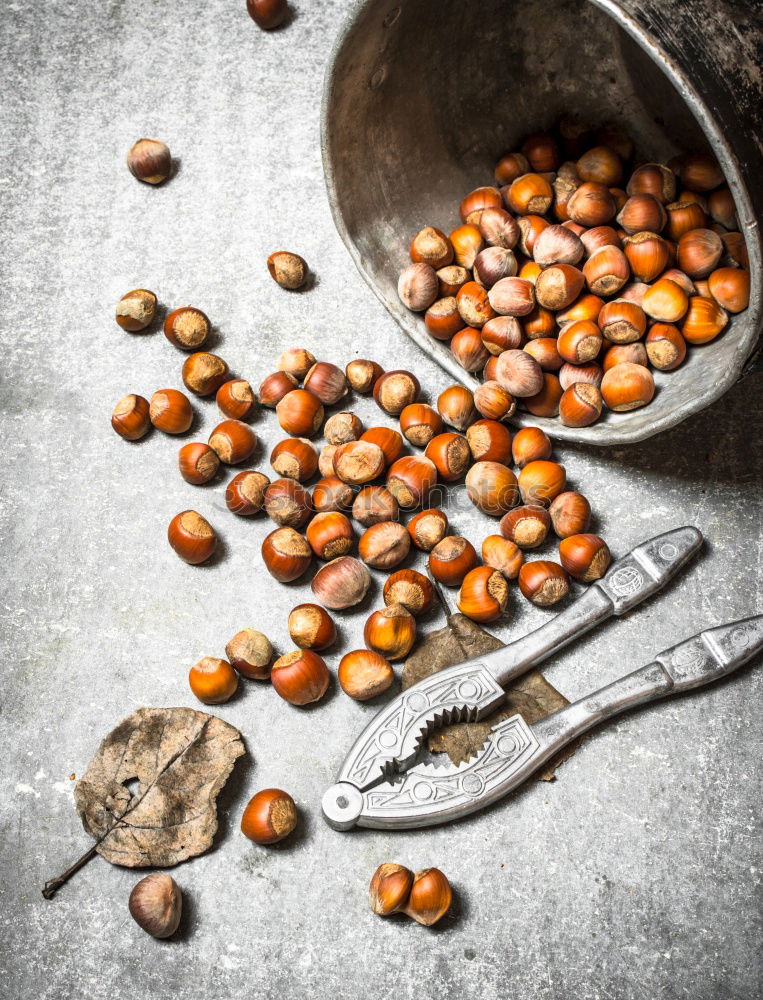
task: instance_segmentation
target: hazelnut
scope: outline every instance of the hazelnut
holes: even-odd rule
[[[211,326],[209,319],[201,310],[191,307],[182,307],[169,313],[165,319],[163,327],[164,333],[169,342],[180,349],[188,351],[195,351],[202,347],[209,337]]]
[[[544,268],[552,265],[561,264],[575,265],[584,256],[585,248],[580,238],[574,233],[560,225],[550,225],[543,230],[537,238],[533,247],[533,259]]]
[[[179,471],[185,481],[195,485],[200,485],[208,482],[214,478],[220,468],[220,460],[217,454],[209,445],[198,442],[194,442],[184,445],[180,450],[178,456]]]
[[[302,438],[290,438],[278,442],[272,451],[270,457],[270,464],[279,476],[290,478],[303,482],[312,477],[318,468],[318,454],[316,448],[309,440]]]
[[[399,517],[399,506],[397,500],[384,486],[369,486],[361,490],[357,495],[352,506],[352,517],[366,528],[378,523],[395,520]]]
[[[147,433],[151,426],[149,402],[143,397],[135,394],[129,394],[121,399],[114,408],[111,419],[111,424],[116,433],[126,440],[132,441],[140,439]]]
[[[303,348],[290,348],[280,354],[277,364],[278,370],[289,374],[299,381],[304,378],[307,373],[316,362],[316,359],[311,352]]]
[[[620,250],[622,245],[618,232],[610,226],[599,226],[585,231],[580,236],[581,242],[583,243],[587,256],[591,256],[597,250],[607,246],[612,246]]]
[[[516,410],[516,402],[509,392],[502,387],[497,381],[487,381],[478,386],[473,392],[474,405],[477,411],[484,417],[492,421],[500,421],[510,418]]]
[[[616,152],[604,145],[600,145],[586,151],[578,160],[576,164],[576,171],[581,180],[585,182],[595,182],[604,184],[608,187],[616,186],[621,182],[623,174],[622,162]]]
[[[426,404],[413,403],[406,407],[400,414],[400,423],[401,431],[409,442],[418,447],[424,447],[438,434],[442,431],[443,425],[442,420],[438,412]]]
[[[464,431],[476,418],[477,414],[474,403],[474,397],[471,391],[463,386],[453,386],[446,388],[437,398],[437,409],[444,422],[460,431]]]
[[[566,426],[581,427],[591,425],[600,418],[602,407],[602,396],[599,387],[589,383],[581,382],[572,384],[563,393],[559,401],[559,414],[561,422]]]
[[[549,513],[554,530],[558,537],[565,538],[573,535],[587,532],[590,523],[591,513],[590,504],[584,496],[577,492],[569,491],[560,494],[553,500],[549,508]]]
[[[349,389],[346,377],[343,371],[335,365],[328,362],[319,361],[312,366],[304,377],[303,387],[317,397],[323,405],[334,405],[348,393]]]
[[[511,250],[498,246],[488,246],[479,253],[475,259],[474,266],[474,277],[486,288],[490,288],[498,281],[504,278],[515,276],[518,270],[516,257]]]
[[[552,311],[563,309],[575,301],[583,289],[585,281],[583,272],[572,265],[563,263],[549,266],[539,275],[535,284],[535,296],[538,304]]]
[[[523,349],[534,358],[545,372],[558,372],[564,364],[564,359],[558,350],[558,337],[540,337],[530,341]],[[600,343],[601,336],[597,327],[596,332]],[[568,324],[571,326],[576,324]]]
[[[467,438],[455,433],[442,433],[434,437],[427,446],[425,452],[425,457],[434,463],[439,479],[445,482],[455,482],[465,474],[471,464],[472,458]]]
[[[515,464],[521,469],[529,463],[539,460],[550,459],[552,452],[551,441],[543,431],[535,427],[521,428],[514,437],[512,444],[512,453]]]
[[[556,318],[561,328],[569,322],[581,320],[589,320],[596,321],[604,303],[602,298],[591,293],[585,292],[566,309],[556,314]]]
[[[376,915],[385,916],[401,911],[407,902],[413,882],[413,873],[408,869],[400,865],[388,863],[380,866],[374,874],[369,887],[369,902],[372,910]]]
[[[163,389],[155,392],[152,396],[150,401],[149,414],[151,422],[157,429],[170,434],[181,434],[186,432],[190,427],[193,420],[193,411],[190,401],[182,392],[172,389]]]
[[[412,615],[417,616],[429,610],[434,600],[434,592],[431,582],[422,574],[414,570],[402,569],[390,575],[384,584],[383,597],[386,605],[399,604],[406,608]]]
[[[614,198],[606,185],[595,182],[584,182],[573,192],[568,201],[566,208],[570,220],[583,226],[590,227],[604,225],[614,218],[617,210]]]
[[[392,661],[406,658],[416,639],[416,623],[414,618],[406,608],[399,604],[393,604],[371,614],[367,620],[364,629],[364,640],[368,648]]]
[[[530,167],[529,162],[523,154],[516,152],[503,155],[496,165],[494,175],[497,182],[502,185],[510,185],[512,181],[521,175],[530,172]]]
[[[501,535],[489,535],[482,541],[482,558],[485,566],[491,567],[501,573],[508,579],[515,579],[524,560],[524,556],[521,550],[515,543]]]
[[[529,549],[538,547],[546,540],[551,524],[550,514],[543,506],[524,505],[511,510],[502,517],[500,524],[501,535],[522,549]]]
[[[510,210],[517,214],[524,215],[532,214],[541,215],[545,214],[550,207],[553,200],[553,191],[548,180],[537,173],[529,172],[520,176],[510,183],[506,197],[506,201]]]
[[[678,267],[692,279],[699,279],[706,278],[717,266],[722,256],[724,247],[719,235],[711,230],[700,228],[685,232],[679,239],[676,255]],[[648,281],[652,279],[643,278]]]
[[[708,210],[713,220],[723,226],[728,230],[736,230],[738,226],[735,201],[728,187],[723,187],[711,193],[708,197]],[[704,219],[687,228],[701,228],[705,223]],[[673,239],[679,238],[672,235]]]
[[[448,298],[456,296],[461,287],[471,279],[471,272],[464,267],[457,265],[451,265],[437,270],[437,274],[439,285],[439,294],[441,298]]]
[[[215,531],[206,519],[193,510],[187,510],[176,515],[171,521],[168,528],[168,540],[171,546],[181,559],[192,565],[200,564],[210,558],[215,551],[217,538]]]
[[[317,513],[307,526],[306,531],[307,540],[316,556],[324,561],[328,561],[347,554],[353,547],[355,539],[353,528],[348,518],[340,512]]]
[[[390,465],[399,458],[403,450],[403,438],[398,431],[385,427],[372,427],[362,433],[360,437],[361,441],[377,445],[383,452],[386,465]]]
[[[563,391],[557,376],[550,373],[544,373],[542,389],[534,395],[523,400],[524,408],[534,416],[545,417],[556,416],[559,412],[559,404]]]
[[[318,481],[313,488],[312,495],[313,506],[317,512],[322,512],[346,510],[352,506],[354,498],[353,490],[349,485],[344,483],[337,476],[328,476]]]
[[[129,897],[128,907],[131,916],[142,929],[156,938],[165,939],[173,935],[179,926],[182,910],[182,896],[181,891],[172,877],[165,873],[155,872],[141,879],[133,888]]]
[[[466,539],[460,536],[445,536],[431,551],[429,555],[429,569],[432,575],[438,582],[451,587],[460,586],[467,573],[477,565],[477,555],[471,543]]]
[[[645,347],[648,358],[653,367],[661,371],[672,371],[681,365],[685,358],[687,350],[686,343],[682,335],[675,326],[665,323],[654,323],[650,329],[645,340]]]
[[[339,479],[346,483],[353,485],[361,485],[367,483],[381,475],[384,471],[386,465],[384,453],[379,446],[368,441],[360,440],[338,446],[333,458],[334,470]]]
[[[449,240],[442,231],[434,227],[428,226],[421,230],[413,239],[410,249],[411,260],[415,263],[425,263],[437,270],[450,264],[454,255],[453,248]]]
[[[460,589],[457,604],[460,612],[476,622],[487,623],[497,620],[504,612],[508,603],[509,591],[505,577],[498,571],[489,566],[479,566],[471,570],[465,577]]]
[[[376,382],[383,373],[383,369],[376,362],[362,359],[357,359],[348,363],[345,372],[348,382],[354,391],[361,394],[366,394],[372,392]]]
[[[312,551],[306,539],[291,527],[285,526],[276,529],[265,537],[261,547],[262,557],[268,571],[279,582],[288,583],[298,579],[307,569],[311,561]]]
[[[687,310],[688,306],[688,296],[686,291],[677,283],[669,278],[663,276],[647,289],[644,295],[642,306],[645,313],[652,319],[667,323],[674,323],[681,319]]]
[[[257,439],[253,430],[246,424],[238,420],[225,420],[214,428],[208,442],[217,454],[220,460],[226,464],[238,464],[249,458],[253,453],[257,444]]]
[[[127,155],[127,165],[130,173],[140,181],[153,185],[158,185],[169,177],[171,170],[171,155],[168,146],[159,140],[141,138],[134,143]]]
[[[116,308],[116,321],[121,328],[130,332],[136,332],[144,330],[154,321],[157,305],[157,296],[151,291],[144,289],[135,289],[125,294],[119,301]]]
[[[667,267],[670,261],[671,252],[665,240],[656,233],[644,231],[627,237],[623,240],[624,252],[633,277],[637,281],[647,283],[654,281]]]
[[[282,251],[273,253],[268,257],[267,264],[268,270],[273,280],[283,288],[290,290],[295,290],[300,288],[304,285],[308,275],[308,268],[304,259],[299,255],[289,252]]]
[[[399,505],[406,509],[412,509],[426,503],[430,493],[436,484],[437,478],[437,471],[433,462],[424,456],[406,456],[399,459],[390,466],[387,478],[387,489],[396,499]]]
[[[712,154],[703,152],[693,152],[682,157],[676,172],[685,186],[694,192],[707,192],[723,183],[724,175],[716,159]]]
[[[646,330],[647,322],[647,317],[642,307],[634,302],[621,299],[617,299],[605,304],[599,313],[598,326],[608,341],[618,344],[625,344],[640,340]]]
[[[617,216],[617,221],[623,230],[629,235],[644,231],[658,233],[665,227],[667,220],[666,210],[662,203],[651,194],[641,193],[629,197]]]
[[[330,445],[341,445],[358,439],[363,431],[363,425],[359,418],[352,412],[343,411],[332,415],[326,422],[324,426],[324,436]]]
[[[682,198],[678,201],[667,205],[665,209],[667,216],[667,234],[671,240],[678,241],[686,233],[692,230],[704,228],[707,223],[707,216],[703,206],[695,201]],[[643,227],[651,229],[653,227]]]
[[[231,419],[240,420],[247,420],[254,414],[257,408],[257,398],[248,381],[241,379],[234,379],[226,382],[219,388],[216,394],[216,402],[223,415]]]
[[[477,255],[483,248],[485,243],[478,226],[467,224],[458,227],[449,234],[449,238],[454,250],[454,261],[457,266],[470,270],[472,268]]]
[[[536,241],[542,232],[549,226],[549,222],[540,215],[525,215],[518,220],[518,225],[520,232],[519,249],[527,258],[532,258]],[[524,265],[520,276],[529,280],[534,285],[541,270],[540,265],[530,260],[530,266]]]
[[[427,509],[414,516],[408,524],[408,531],[415,546],[420,550],[429,552],[441,541],[445,538],[448,528],[448,517],[442,510],[434,509]]]
[[[509,468],[499,462],[489,461],[478,461],[470,468],[465,480],[468,497],[480,511],[494,517],[500,517],[517,504],[517,478]]]
[[[387,521],[372,525],[362,534],[359,544],[359,555],[366,564],[377,569],[388,570],[400,563],[409,553],[411,542],[411,538],[405,526],[396,521]]]
[[[449,910],[452,902],[452,891],[447,878],[441,871],[435,868],[430,868],[416,872],[404,911],[408,916],[424,926],[431,926],[438,922]]]
[[[712,299],[699,296],[692,296],[689,300],[689,306],[681,324],[681,331],[684,338],[687,342],[694,345],[707,343],[715,338],[725,327],[728,321],[728,313]]]
[[[522,277],[505,277],[494,284],[488,293],[488,301],[492,310],[499,315],[506,315],[515,317],[524,316],[531,312],[535,305],[535,291],[532,282]]]
[[[498,358],[496,369],[496,381],[515,398],[533,396],[543,388],[543,372],[539,364],[533,357],[523,350],[513,349],[502,353]]]
[[[302,527],[312,516],[312,503],[310,495],[297,481],[281,478],[266,486],[263,499],[263,506],[268,516],[278,525],[296,528]]]
[[[223,359],[214,354],[206,352],[198,352],[190,355],[183,364],[182,371],[182,378],[186,388],[200,396],[207,396],[215,393],[228,378],[228,365]]]
[[[326,445],[320,450],[318,461],[318,466],[321,476],[326,477],[334,476],[334,456],[339,446],[337,445]]]
[[[220,704],[228,701],[235,693],[238,687],[239,677],[232,667],[227,661],[213,657],[204,657],[192,667],[189,673],[189,685],[194,695],[205,704]]]
[[[478,228],[482,237],[489,247],[499,247],[511,251],[516,245],[519,239],[520,232],[516,221],[509,213],[502,208],[488,207],[481,214]]]
[[[288,619],[288,628],[291,639],[299,648],[321,651],[329,647],[336,641],[337,635],[336,627],[333,620],[323,607],[313,604],[307,603],[296,606],[290,613]]]
[[[466,327],[458,332],[452,337],[450,345],[452,353],[461,366],[468,372],[476,372],[482,369],[490,356],[489,352],[480,335],[480,330],[470,327]]]
[[[595,322],[583,320],[569,323],[559,335],[557,343],[557,350],[563,360],[573,364],[583,364],[596,358],[600,351],[603,340],[601,331]]]
[[[351,556],[343,556],[332,561],[319,568],[312,581],[311,588],[316,597],[326,606],[334,610],[340,610],[359,604],[364,598],[370,585],[371,578],[367,567],[357,559]]]
[[[589,583],[599,579],[606,573],[611,561],[610,551],[602,538],[594,534],[575,534],[562,539],[559,548],[560,560],[564,569],[573,577],[585,583]]]
[[[288,6],[286,0],[247,0],[247,10],[250,16],[261,29],[271,30],[279,26],[284,20],[288,11]]]
[[[354,699],[360,701],[365,701],[375,697],[389,689],[394,680],[394,672],[388,661],[378,653],[371,650],[362,649],[349,652],[341,658],[337,672],[338,681],[344,692]]]
[[[227,644],[225,648],[226,655],[232,667],[240,674],[248,679],[267,680],[270,676],[270,666],[273,655],[272,645],[264,634],[254,629],[246,628],[236,633]]]
[[[496,187],[490,186],[482,186],[472,191],[461,201],[459,210],[462,221],[467,224],[478,225],[484,210],[490,208],[501,208],[503,202],[500,191]]]
[[[271,682],[278,695],[291,704],[298,706],[303,706],[320,700],[325,694],[329,684],[330,676],[324,660],[316,653],[308,649],[302,649],[282,656],[274,662],[271,672]]]
[[[299,385],[297,379],[290,373],[280,371],[267,376],[260,385],[258,394],[262,405],[271,408],[276,408],[277,404],[289,393]]]
[[[491,355],[500,355],[503,351],[520,347],[524,340],[522,328],[518,319],[513,316],[496,316],[488,321],[482,328],[480,332],[483,344]]]
[[[518,485],[524,504],[538,505],[546,507],[563,491],[566,483],[566,474],[563,466],[551,461],[538,460],[527,463],[521,470],[518,479]]]
[[[623,412],[638,408],[649,403],[653,397],[655,389],[653,378],[649,370],[640,365],[625,362],[615,365],[604,374],[601,386],[601,393],[604,401],[609,408],[619,412]]]
[[[561,388],[563,391],[567,389],[572,385],[579,382],[583,382],[600,387],[603,374],[602,366],[596,363],[591,363],[584,365],[578,365],[565,363],[559,371],[558,375]],[[635,345],[621,345],[624,347],[630,347]]]
[[[287,793],[275,787],[259,791],[251,798],[242,815],[241,829],[245,836],[256,843],[263,845],[269,845],[281,841],[295,829],[297,821],[297,811],[293,798]]]
[[[280,426],[289,434],[301,437],[311,437],[317,433],[323,423],[324,411],[323,406],[317,397],[312,393],[304,389],[293,389],[281,398],[276,407],[276,413]]]
[[[559,151],[556,141],[550,134],[543,132],[537,132],[526,137],[522,144],[521,151],[529,162],[532,169],[538,172],[551,172],[556,170],[559,164]],[[437,872],[436,868],[432,870],[433,872]]]
[[[736,267],[722,267],[713,271],[708,278],[708,287],[711,295],[722,309],[735,314],[747,308],[749,304],[750,292],[750,275],[749,271]]]
[[[382,374],[374,384],[373,392],[374,400],[384,411],[393,416],[399,416],[405,407],[417,400],[420,390],[419,380],[412,373],[402,370],[396,370]]]
[[[427,263],[412,263],[401,272],[398,282],[398,295],[405,306],[410,310],[416,312],[424,312],[435,300],[438,296],[439,285],[435,270]]]
[[[569,592],[569,578],[567,572],[558,564],[552,561],[538,560],[531,562],[525,562],[521,567],[518,578],[520,590],[525,597],[537,605],[544,607],[550,606],[565,598]]]

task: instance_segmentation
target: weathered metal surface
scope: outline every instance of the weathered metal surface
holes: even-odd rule
[[[624,124],[637,142],[637,156],[665,160],[686,149],[712,147],[722,164],[734,196],[751,255],[752,303],[715,342],[693,351],[677,372],[655,374],[657,393],[650,406],[625,414],[608,413],[591,428],[568,428],[556,420],[527,419],[557,438],[602,445],[641,440],[672,426],[718,399],[737,380],[757,343],[763,307],[762,247],[757,219],[763,206],[759,180],[763,170],[760,145],[763,90],[754,4],[696,2],[688,4],[620,4],[606,0],[530,0],[522,4],[491,0],[478,4],[437,4],[427,0],[411,0],[396,7],[382,0],[357,3],[338,40],[326,80],[323,113],[324,164],[334,220],[358,268],[407,334],[459,381],[475,385],[446,348],[427,334],[422,318],[407,311],[398,300],[395,284],[413,234],[426,223],[448,230],[457,224],[456,207],[466,191],[491,180],[494,161],[529,131],[549,126],[570,110],[593,125],[614,119]]]

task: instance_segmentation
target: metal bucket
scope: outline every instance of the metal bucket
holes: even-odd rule
[[[763,209],[763,92],[760,69],[763,45],[755,5],[701,0],[615,3],[610,0],[473,0],[465,3],[452,0],[364,0],[355,5],[338,38],[327,73],[322,112],[322,139],[325,174],[334,220],[359,270],[407,334],[459,381],[473,388],[477,384],[443,345],[428,336],[421,317],[408,312],[399,301],[395,285],[413,235],[426,224],[448,231],[459,223],[457,206],[466,192],[491,181],[494,164],[502,153],[517,147],[524,134],[551,126],[570,111],[592,126],[619,121],[636,142],[637,159],[665,161],[687,150],[711,149],[718,158],[735,198],[740,229],[746,238],[750,256],[751,303],[713,343],[691,349],[685,364],[673,373],[655,372],[656,396],[647,407],[626,413],[607,413],[589,428],[567,428],[558,421],[518,413],[513,422],[536,424],[557,438],[606,446],[637,441],[667,429],[718,399],[740,377],[756,346],[763,307],[761,234],[756,220]]]

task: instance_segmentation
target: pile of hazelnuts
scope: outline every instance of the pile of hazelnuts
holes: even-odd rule
[[[678,156],[667,164],[644,163],[634,167],[634,142],[612,126],[595,133],[567,118],[556,132],[529,135],[519,150],[502,156],[495,168],[495,185],[476,188],[460,204],[461,224],[448,235],[431,225],[418,232],[410,245],[411,264],[401,272],[397,292],[408,309],[421,313],[430,336],[448,343],[455,359],[471,374],[482,373],[486,386],[505,392],[505,417],[519,404],[536,417],[558,417],[566,426],[583,427],[598,421],[604,406],[614,411],[629,411],[650,403],[656,390],[651,368],[668,374],[683,364],[688,348],[712,341],[749,302],[749,262],[732,195],[715,158],[706,152]]]

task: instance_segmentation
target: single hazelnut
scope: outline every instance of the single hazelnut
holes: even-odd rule
[[[187,351],[196,351],[203,346],[209,336],[211,325],[207,316],[200,310],[193,307],[182,307],[169,313],[164,322],[163,328],[165,336],[174,346]]]
[[[460,479],[465,474],[471,463],[472,457],[466,437],[455,433],[447,432],[436,435],[428,444],[425,451],[425,457],[434,463],[439,479],[444,482],[454,482]]]
[[[366,701],[387,691],[394,681],[394,672],[388,661],[377,652],[366,649],[350,651],[341,658],[337,672],[337,677],[342,690],[355,700]]]
[[[168,540],[171,546],[181,559],[192,565],[200,564],[210,558],[215,551],[217,538],[215,531],[206,519],[193,510],[187,510],[176,515],[171,521],[168,528]]]
[[[273,468],[280,476],[297,480],[303,482],[312,477],[318,468],[318,454],[316,448],[309,440],[302,438],[288,438],[276,444],[270,455],[270,463]]]
[[[332,475],[323,478],[316,483],[312,491],[312,501],[314,509],[318,512],[340,511],[349,510],[352,506],[355,496],[351,486],[342,482],[338,477]]]
[[[559,416],[562,424],[566,426],[579,427],[589,426],[598,420],[601,414],[602,406],[602,396],[600,388],[590,383],[581,382],[572,384],[564,391],[559,402]]]
[[[267,680],[270,676],[270,667],[273,656],[273,649],[271,643],[264,634],[254,629],[246,628],[236,633],[227,644],[225,648],[226,655],[232,667],[241,675],[248,679]]]
[[[279,582],[288,583],[298,579],[306,570],[311,562],[312,550],[306,539],[291,527],[285,526],[276,529],[264,539],[261,549],[263,560],[269,573]]]
[[[298,816],[293,798],[287,792],[274,788],[269,788],[260,791],[251,798],[242,815],[241,830],[247,838],[261,845],[269,845],[281,841],[295,829]]]
[[[553,500],[549,508],[549,513],[554,530],[558,537],[563,539],[572,535],[586,533],[589,527],[591,516],[590,504],[584,496],[574,491],[568,491],[560,494]]]
[[[363,425],[360,419],[352,412],[343,411],[332,415],[326,422],[324,426],[324,436],[330,445],[341,445],[358,439],[363,431]]]
[[[394,370],[383,374],[376,380],[373,390],[374,400],[384,411],[393,416],[399,416],[405,407],[417,400],[420,390],[419,380],[410,372],[403,370]]]
[[[364,640],[368,648],[392,661],[406,658],[416,639],[416,621],[407,609],[398,604],[393,604],[371,614],[367,620],[364,629]]]
[[[466,371],[474,373],[483,369],[485,364],[491,355],[481,338],[480,330],[470,327],[466,327],[455,334],[452,338],[450,344],[451,352],[458,362]]]
[[[460,586],[467,573],[477,565],[477,555],[471,543],[466,539],[460,536],[445,536],[429,553],[429,569],[432,575],[438,582],[451,587]]]
[[[141,879],[133,888],[130,894],[128,904],[130,915],[142,929],[156,938],[165,939],[173,935],[179,926],[182,910],[182,894],[174,879],[166,873],[155,872]]]
[[[444,422],[460,431],[464,431],[477,417],[473,393],[464,386],[457,385],[448,387],[437,398],[437,409]]]
[[[399,604],[406,608],[412,615],[417,616],[426,612],[432,605],[434,598],[433,586],[427,577],[417,571],[406,569],[402,569],[391,574],[385,582],[383,590],[383,597],[386,605]]]
[[[372,878],[369,889],[369,902],[372,910],[376,915],[387,916],[401,911],[406,904],[413,884],[413,873],[407,868],[397,864],[388,863],[380,865]]]
[[[132,441],[140,439],[147,433],[151,426],[149,402],[143,397],[135,394],[129,394],[121,399],[114,408],[111,419],[111,424],[116,433],[126,440]]]
[[[399,458],[402,453],[404,445],[402,435],[396,430],[386,427],[372,427],[362,433],[359,440],[376,445],[383,451],[386,466],[390,465]]]
[[[283,288],[290,290],[295,290],[300,288],[304,285],[308,275],[308,268],[304,259],[299,255],[289,252],[282,251],[271,254],[268,258],[267,263],[268,270],[273,280]]]
[[[179,471],[185,481],[195,485],[205,484],[214,478],[220,468],[220,459],[214,450],[207,444],[199,442],[192,442],[181,447],[178,456]]]
[[[537,238],[533,247],[533,259],[544,268],[558,264],[565,264],[574,265],[584,257],[585,248],[580,238],[574,233],[560,225],[550,225],[543,230]]]
[[[312,366],[316,363],[316,359],[311,352],[303,348],[290,348],[280,354],[277,364],[278,370],[289,374],[298,380],[303,379]]]
[[[302,706],[321,700],[328,688],[330,677],[325,661],[316,653],[308,649],[300,649],[279,658],[274,662],[271,672],[271,682],[278,695],[293,705]]]
[[[500,191],[494,186],[482,186],[472,191],[461,201],[459,210],[462,221],[467,224],[478,225],[483,211],[489,208],[500,208],[502,204],[502,197]]]
[[[334,465],[334,456],[339,446],[337,445],[326,445],[321,448],[318,459],[318,468],[322,477],[326,478],[335,476]]]
[[[241,420],[248,420],[257,411],[257,398],[248,381],[241,379],[235,379],[225,382],[216,392],[216,402],[223,415],[230,419]]]
[[[352,506],[352,517],[366,528],[378,523],[397,520],[399,516],[399,504],[393,495],[383,486],[369,486],[361,490],[357,495]]]
[[[623,240],[624,252],[633,277],[637,281],[647,283],[654,281],[668,266],[671,259],[671,250],[666,241],[656,233],[644,231],[627,237]],[[679,259],[679,267],[688,272]],[[720,238],[713,234],[717,239],[720,247]]]
[[[280,426],[289,434],[296,436],[308,438],[315,435],[323,423],[324,409],[319,399],[312,393],[304,389],[293,389],[281,398],[276,407],[276,413]]]
[[[510,276],[501,279],[492,286],[488,293],[488,301],[492,310],[500,316],[524,316],[531,312],[535,305],[535,292],[533,283],[523,277]],[[487,320],[493,318],[488,316]]]
[[[409,553],[411,541],[410,536],[405,526],[396,521],[388,521],[371,525],[362,535],[359,542],[359,556],[368,565],[377,569],[388,570],[400,563]]]
[[[416,872],[406,905],[402,911],[417,922],[425,926],[431,926],[438,922],[449,910],[452,902],[452,890],[446,877],[438,868],[430,868]]]
[[[312,366],[304,377],[303,388],[318,398],[323,405],[333,405],[348,394],[349,389],[345,373],[338,367],[328,362],[319,361]]]
[[[316,597],[327,607],[337,611],[359,604],[364,598],[370,585],[371,579],[368,569],[361,561],[351,556],[342,556],[320,567],[312,581],[311,588]]]
[[[515,398],[520,398],[532,396],[539,392],[543,386],[543,371],[537,361],[533,357],[523,350],[514,349],[503,352],[498,358],[496,369],[496,381]]]
[[[485,565],[497,570],[508,579],[516,579],[524,559],[523,552],[515,543],[501,535],[489,535],[482,542],[482,558]]]
[[[228,378],[228,365],[223,359],[214,354],[206,352],[198,352],[190,355],[186,360],[182,368],[182,378],[185,385],[189,390],[201,396],[206,396],[215,393]]]
[[[609,567],[611,560],[610,552],[604,540],[595,534],[575,534],[562,539],[559,546],[559,552],[561,564],[570,575],[584,583],[589,583],[602,577]]]
[[[686,343],[682,335],[675,326],[665,323],[653,323],[645,339],[645,349],[649,360],[653,367],[661,371],[672,371],[681,365],[686,356],[687,350]]]
[[[506,465],[510,464],[512,455],[511,448],[511,433],[505,425],[495,420],[483,419],[477,421],[466,430],[466,437],[472,458],[475,462],[484,461],[493,461]]]
[[[676,192],[676,180],[674,172],[662,164],[648,163],[640,166],[633,172],[626,186],[627,194],[631,196],[640,193],[650,193],[662,203],[666,204],[674,201]]]
[[[354,545],[355,535],[352,526],[348,518],[340,512],[317,513],[307,526],[306,531],[307,540],[316,556],[326,562],[349,553]]]
[[[385,457],[383,452],[379,446],[365,440],[357,440],[339,446],[333,457],[333,465],[335,474],[344,482],[353,485],[361,485],[369,482],[381,475],[386,467]]]
[[[487,207],[481,214],[478,227],[481,235],[489,247],[500,247],[511,251],[518,243],[520,232],[516,221],[504,208]]]
[[[502,185],[508,185],[520,175],[530,172],[530,167],[529,162],[522,153],[512,152],[501,157],[496,166],[494,174],[497,182]]]
[[[521,347],[524,340],[523,331],[520,322],[515,316],[496,316],[485,323],[480,332],[482,342],[489,353],[496,356],[507,350]],[[526,315],[531,315],[532,311]]]
[[[127,165],[132,175],[141,181],[153,185],[158,185],[169,177],[171,170],[171,155],[168,146],[159,140],[140,138],[130,149],[127,155]]]
[[[116,321],[121,328],[130,332],[137,332],[146,329],[153,321],[156,313],[157,303],[157,296],[151,291],[144,289],[135,289],[125,294],[119,301],[116,308]]]
[[[465,224],[455,229],[448,235],[454,250],[454,263],[461,268],[470,270],[478,253],[483,249],[485,242],[479,228],[473,225]]]
[[[400,414],[400,425],[402,433],[410,443],[418,447],[425,447],[438,434],[442,431],[443,426],[442,419],[437,411],[425,404],[414,403],[407,406]]]
[[[257,444],[257,438],[250,426],[239,420],[225,420],[216,426],[210,436],[208,443],[218,456],[220,460],[226,464],[238,464],[249,458],[253,453]]]
[[[345,373],[348,381],[353,390],[360,394],[366,394],[372,392],[377,379],[384,373],[380,365],[373,361],[362,359],[355,359],[346,366]]]
[[[410,264],[401,272],[398,282],[398,294],[405,307],[414,312],[423,312],[437,299],[439,286],[436,271],[428,264],[423,262]]]
[[[266,377],[260,385],[258,394],[262,405],[271,408],[276,408],[277,404],[289,393],[298,386],[298,381],[292,374],[282,371],[278,371]]]
[[[486,623],[496,621],[504,612],[508,603],[509,591],[507,581],[501,573],[489,566],[478,566],[471,570],[464,579],[460,589],[457,604],[460,612],[475,622]]]
[[[302,527],[310,518],[313,512],[312,503],[310,495],[299,483],[291,479],[281,478],[266,486],[263,499],[263,506],[268,516],[278,525],[296,528]]]
[[[594,182],[604,184],[608,187],[616,186],[621,182],[623,175],[623,168],[621,159],[615,151],[604,145],[600,145],[586,151],[578,160],[576,164],[576,171],[581,180],[585,182]]]
[[[559,405],[563,392],[558,377],[551,373],[543,373],[543,384],[539,392],[523,400],[523,406],[529,413],[539,417],[551,417],[559,414]]]
[[[401,507],[407,509],[413,509],[426,503],[431,492],[437,482],[437,471],[433,461],[423,456],[404,456],[396,461],[389,467],[386,485]]]
[[[271,30],[282,24],[288,11],[287,0],[247,0],[247,10],[250,16],[261,29]]]
[[[182,392],[172,389],[163,389],[155,392],[152,396],[150,401],[149,414],[151,422],[157,429],[170,434],[181,434],[186,432],[190,427],[193,420],[193,411],[190,401]]]
[[[336,627],[333,620],[324,608],[314,604],[307,603],[296,606],[290,613],[288,619],[288,630],[293,642],[300,648],[321,651],[329,647],[336,641],[337,635]]]
[[[505,514],[500,523],[501,535],[523,549],[535,548],[544,543],[551,525],[551,519],[549,513],[544,507],[532,505],[525,505],[514,508]]]
[[[563,491],[566,483],[566,474],[564,466],[552,461],[536,460],[528,463],[521,469],[518,479],[518,483],[523,502],[527,504],[549,507],[551,502]]]
[[[551,441],[543,431],[535,427],[527,427],[519,430],[512,441],[512,453],[515,464],[521,469],[530,462],[549,459],[552,453]]]
[[[624,362],[616,365],[608,370],[602,379],[601,392],[604,402],[610,409],[620,412],[629,411],[647,404],[652,400],[655,390],[653,377],[650,371],[641,365]]]
[[[408,524],[408,531],[415,546],[420,550],[429,552],[441,541],[445,538],[448,530],[448,516],[440,509],[427,509],[414,516]]]
[[[521,567],[518,578],[520,590],[525,597],[537,605],[544,607],[550,606],[565,598],[569,592],[569,576],[562,566],[552,561],[538,560],[531,562],[525,562]]]
[[[426,263],[436,270],[450,264],[453,259],[454,252],[450,241],[444,233],[435,227],[427,226],[416,234],[411,244],[410,251],[411,260],[415,263]]]
[[[499,421],[509,419],[516,410],[516,402],[511,394],[496,381],[487,381],[478,386],[473,392],[474,406],[483,417],[493,421]]]
[[[560,369],[558,374],[561,390],[565,390],[575,383],[584,382],[600,388],[603,375],[603,366],[595,362],[584,365],[565,363]],[[620,345],[624,347],[631,347],[636,345]],[[604,364],[606,368],[606,354]]]
[[[220,704],[228,701],[235,693],[238,687],[239,676],[227,661],[213,657],[204,657],[193,666],[189,673],[189,685],[194,695],[205,704]]]
[[[535,295],[537,303],[547,309],[555,311],[565,308],[575,301],[583,289],[585,282],[584,273],[573,265],[561,263],[549,266],[539,275],[535,284]]]
[[[468,496],[474,505],[484,513],[494,517],[500,517],[516,505],[518,499],[517,478],[509,467],[498,462],[490,461],[478,461],[469,469],[465,481]]]

